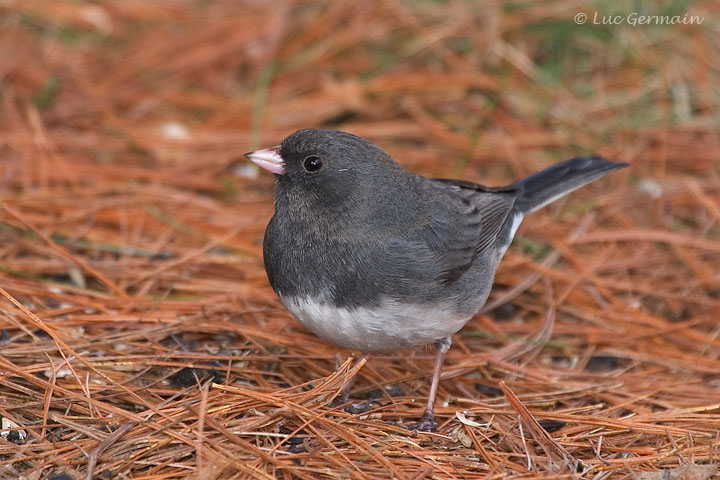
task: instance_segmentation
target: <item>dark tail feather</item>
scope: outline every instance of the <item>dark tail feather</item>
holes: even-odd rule
[[[522,213],[532,212],[554,201],[576,189],[613,171],[626,167],[628,163],[613,162],[598,156],[591,156],[587,157],[578,157],[564,161],[513,183],[509,187],[519,188],[520,192],[514,207]]]

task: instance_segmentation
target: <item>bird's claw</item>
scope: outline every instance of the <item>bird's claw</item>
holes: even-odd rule
[[[409,426],[409,430],[416,431],[433,432],[437,430],[438,424],[433,417],[424,416],[419,419],[419,421]]]

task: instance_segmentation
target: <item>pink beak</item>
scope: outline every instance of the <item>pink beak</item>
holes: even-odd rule
[[[275,174],[280,175],[284,174],[284,167],[285,163],[280,154],[280,145],[269,148],[260,150],[259,150],[245,154],[246,157],[260,167]]]

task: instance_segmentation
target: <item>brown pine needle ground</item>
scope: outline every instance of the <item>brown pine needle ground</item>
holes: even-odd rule
[[[628,16],[631,2],[480,2],[419,0],[246,2],[21,0],[0,4],[0,478],[178,479],[571,478],[707,479],[716,474],[720,453],[720,11],[717,1],[647,3],[643,15],[701,15],[702,25],[577,25],[577,13]],[[272,179],[243,160],[243,152],[277,143],[293,130],[311,126],[338,128],[368,137],[416,173],[500,185],[567,157],[593,152],[633,164],[528,217],[500,268],[489,311],[478,315],[453,339],[438,395],[438,433],[413,433],[403,428],[422,413],[434,356],[428,349],[372,358],[355,368],[348,354],[314,337],[284,310],[269,287],[262,267],[261,239],[272,210]],[[370,413],[353,415],[328,406],[351,374],[359,370],[356,399],[377,398]]]

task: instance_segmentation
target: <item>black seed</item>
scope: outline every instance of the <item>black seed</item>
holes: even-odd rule
[[[286,442],[289,445],[295,445],[303,443],[305,441],[305,437],[294,436],[287,439]]]
[[[41,329],[35,329],[33,333],[37,336],[41,338],[51,338],[51,337],[45,330]]]
[[[47,476],[47,480],[74,480],[71,476],[66,473],[57,473],[59,474],[54,474],[48,477]]]
[[[197,368],[183,368],[169,377],[170,382],[175,386],[186,387],[196,385],[198,380],[202,381],[203,379],[211,378],[214,380],[222,376],[219,372],[212,370],[208,370]]]
[[[566,424],[566,422],[557,420],[544,420],[539,422],[540,426],[545,430],[550,433],[557,431],[564,427]]]
[[[590,371],[603,371],[614,370],[620,367],[620,362],[618,358],[614,356],[608,355],[596,355],[598,356],[593,356],[589,359],[587,364],[586,369]]]
[[[198,369],[188,368],[183,368],[169,377],[170,382],[174,385],[179,386],[183,386],[185,387],[197,384],[196,373],[199,380],[202,378],[202,372],[197,372]]]
[[[494,387],[479,383],[476,383],[475,386],[476,390],[477,390],[484,395],[489,397],[493,397],[502,396],[503,392],[499,389]]]

